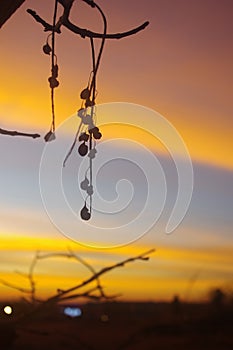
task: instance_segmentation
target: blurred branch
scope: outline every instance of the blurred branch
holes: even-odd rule
[[[113,300],[121,296],[121,294],[111,295],[113,296],[107,296],[106,294],[100,295],[91,294],[93,293],[91,292],[98,291],[99,291],[99,288],[97,287],[95,287],[83,293],[80,293],[74,294],[60,298],[59,302],[60,301],[75,299],[84,297],[88,299],[99,300],[103,299],[106,300]]]
[[[2,279],[0,279],[0,282],[1,284],[13,289],[17,290],[21,292],[26,293],[31,295],[31,302],[34,303],[41,300],[39,300],[35,298],[36,288],[36,284],[34,278],[34,271],[38,258],[38,253],[37,251],[29,267],[29,271],[27,275],[27,273],[23,273],[19,271],[15,271],[16,273],[25,278],[28,279],[30,286],[30,288],[24,288],[10,283]]]
[[[40,136],[40,135],[36,133],[34,134],[30,133],[26,133],[15,131],[11,131],[3,129],[0,128],[0,134],[12,136],[22,136],[26,137],[39,138]]]
[[[87,262],[82,258],[77,255],[68,247],[68,249],[69,253],[51,253],[39,255],[37,257],[38,261],[40,259],[45,259],[58,257],[62,257],[70,259],[74,259],[80,263],[89,270],[92,274],[94,277],[96,274],[96,272],[94,268]],[[97,285],[96,289],[99,291],[100,295],[99,297],[102,298],[107,298],[105,299],[113,298],[108,296],[104,293],[102,285],[101,285],[99,277],[98,276],[95,278]],[[84,296],[82,293],[80,296]],[[61,293],[60,289],[59,292],[60,293]],[[77,293],[76,296],[77,297],[78,297]]]
[[[17,273],[21,275],[28,278],[30,284],[30,288],[24,288],[7,282],[7,281],[0,279],[0,283],[6,286],[31,295],[31,301],[35,306],[31,311],[19,317],[18,322],[20,322],[24,319],[38,312],[51,303],[58,303],[61,301],[79,298],[85,298],[97,300],[112,300],[120,296],[116,295],[109,296],[104,293],[103,287],[100,281],[100,277],[109,272],[113,270],[118,268],[123,267],[128,264],[137,261],[148,261],[151,254],[155,252],[155,249],[152,249],[134,257],[128,258],[122,261],[109,266],[103,268],[97,271],[88,263],[82,258],[81,258],[75,254],[69,249],[69,253],[54,253],[42,254],[37,251],[30,265],[28,274],[24,274],[17,271]],[[89,270],[93,275],[80,283],[72,287],[65,290],[58,289],[56,294],[43,301],[38,299],[35,297],[36,291],[36,283],[34,278],[34,274],[35,268],[39,260],[40,260],[56,257],[72,258],[78,261]],[[98,284],[94,287],[81,293],[76,293],[76,291],[92,283],[94,280]],[[36,302],[40,302],[40,304],[36,306],[35,304]],[[98,295],[94,294],[98,290]]]
[[[134,257],[126,259],[120,262],[101,269],[90,277],[79,284],[66,290],[64,290],[57,294],[47,299],[46,303],[52,302],[56,302],[60,301],[63,296],[79,289],[89,284],[101,276],[115,269],[120,267],[124,267],[125,265],[138,260],[144,261],[148,261],[149,259],[149,255],[155,252],[155,248],[150,250],[144,253]]]
[[[13,289],[15,289],[21,292],[26,293],[31,293],[31,289],[27,288],[20,287],[10,283],[2,279],[0,279],[0,283],[3,285]]]
[[[37,251],[32,261],[29,269],[28,278],[30,284],[31,290],[31,300],[33,304],[36,300],[35,298],[36,288],[36,283],[34,279],[34,271],[38,258],[39,251],[38,253]]]

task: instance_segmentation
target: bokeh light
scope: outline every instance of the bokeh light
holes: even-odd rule
[[[7,305],[8,306],[3,307],[5,308],[3,309],[5,314],[10,315],[11,315],[13,311],[12,307]]]

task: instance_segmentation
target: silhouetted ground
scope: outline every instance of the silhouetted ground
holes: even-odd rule
[[[1,344],[0,349],[5,350],[10,349],[14,350],[69,349],[78,349],[83,350],[88,349],[115,350],[126,349],[124,350],[153,349],[164,350],[173,348],[174,349],[209,350],[233,350],[233,308],[229,306],[218,308],[212,305],[194,304],[183,305],[175,302],[171,304],[141,303],[117,303],[89,304],[82,307],[83,313],[81,317],[72,319],[59,314],[39,318],[18,326],[15,334],[13,320],[1,324],[0,338]]]

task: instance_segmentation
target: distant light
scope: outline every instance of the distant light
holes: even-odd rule
[[[109,316],[107,314],[103,314],[102,316],[101,314],[101,321],[104,322],[108,322],[109,320]]]
[[[82,314],[82,312],[80,308],[72,307],[66,307],[64,310],[64,314],[67,316],[74,318],[76,317],[80,317]]]
[[[5,314],[9,315],[12,314],[13,310],[11,306],[5,306],[3,310],[4,310]]]

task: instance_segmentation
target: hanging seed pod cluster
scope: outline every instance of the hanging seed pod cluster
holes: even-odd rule
[[[102,135],[96,123],[96,95],[97,75],[101,60],[106,39],[119,39],[133,35],[144,29],[148,26],[149,22],[146,22],[135,28],[126,32],[111,34],[107,34],[107,19],[101,7],[94,0],[81,0],[94,9],[96,9],[101,16],[103,23],[103,32],[100,33],[78,27],[69,18],[72,7],[75,0],[54,0],[54,6],[53,21],[52,25],[48,23],[33,10],[29,9],[27,11],[35,20],[43,26],[45,32],[51,32],[47,38],[46,44],[43,47],[43,52],[51,57],[51,74],[48,79],[49,85],[51,92],[51,105],[52,119],[51,126],[48,132],[43,138],[47,142],[55,140],[55,111],[54,90],[59,86],[57,57],[55,53],[55,39],[57,34],[61,34],[62,25],[72,32],[84,38],[89,38],[90,42],[92,59],[92,67],[87,86],[81,91],[80,96],[82,101],[81,106],[77,113],[78,118],[80,118],[79,126],[73,143],[64,161],[63,165],[64,167],[67,161],[78,141],[78,152],[81,157],[89,157],[89,166],[84,175],[84,179],[80,185],[81,190],[86,192],[86,199],[83,207],[80,212],[82,220],[90,220],[92,211],[92,198],[94,191],[92,181],[92,173],[93,161],[96,156],[96,142],[101,139]],[[94,39],[102,39],[98,53],[96,51],[94,43]],[[57,14],[58,4],[63,7],[63,15],[57,20]],[[51,43],[49,42],[51,38]]]
[[[49,84],[51,92],[51,106],[52,120],[49,132],[44,136],[44,138],[45,142],[49,142],[55,140],[55,112],[54,93],[54,89],[58,87],[59,86],[58,75],[58,70],[57,57],[55,53],[55,44],[56,26],[57,12],[58,6],[58,2],[59,1],[55,0],[54,8],[52,32],[47,38],[46,44],[43,47],[43,51],[46,55],[50,55],[51,57],[51,75],[48,79]],[[50,47],[49,40],[51,36],[51,45]]]
[[[59,86],[58,75],[58,70],[57,57],[55,53],[54,44],[52,44],[52,47],[49,45],[48,41],[51,35],[52,34],[50,34],[47,39],[46,43],[43,47],[43,52],[47,55],[51,55],[51,75],[48,79],[49,84],[51,91],[51,97],[52,115],[52,119],[51,126],[49,131],[44,137],[45,142],[49,142],[55,140],[55,120],[54,99],[54,89],[58,87]],[[52,39],[52,43],[53,43],[54,39]]]
[[[84,180],[80,184],[80,189],[86,192],[86,199],[83,207],[80,212],[80,215],[83,220],[88,220],[91,218],[92,208],[92,197],[94,193],[92,179],[93,165],[93,161],[96,156],[97,151],[96,148],[96,140],[101,139],[102,135],[98,127],[94,125],[95,107],[93,106],[86,108],[82,108],[78,111],[78,115],[81,119],[81,124],[85,127],[85,131],[80,133],[78,140],[79,141],[78,152],[81,157],[87,156],[89,159],[89,165],[86,171]],[[88,113],[90,108],[90,114]]]
[[[79,142],[78,152],[81,157],[89,156],[89,165],[85,175],[85,179],[81,182],[80,187],[82,190],[86,192],[86,197],[84,205],[80,212],[80,215],[83,220],[88,220],[91,218],[92,210],[92,198],[94,191],[92,181],[93,165],[93,161],[96,156],[97,151],[96,148],[96,141],[101,139],[102,135],[99,129],[96,125],[96,96],[97,74],[103,51],[106,38],[105,38],[107,31],[107,21],[105,15],[100,11],[103,21],[103,28],[104,26],[103,36],[99,50],[97,55],[94,43],[94,40],[91,36],[90,41],[92,57],[92,68],[87,85],[80,93],[80,97],[82,101],[81,106],[77,113],[77,115],[80,119],[79,127],[73,144],[64,162],[64,164],[71,153],[78,139]]]

